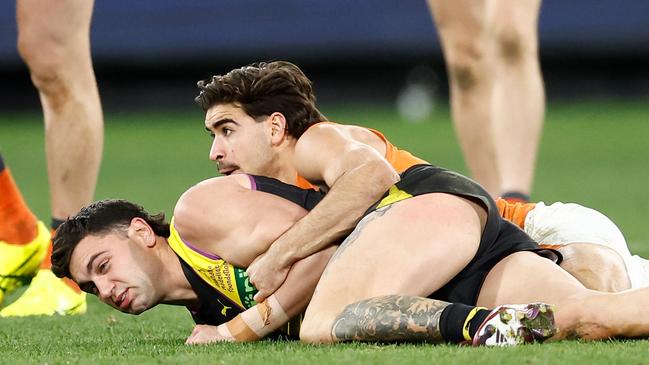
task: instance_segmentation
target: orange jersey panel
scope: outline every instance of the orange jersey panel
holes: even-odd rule
[[[398,173],[401,173],[410,167],[419,164],[428,164],[428,162],[413,155],[409,151],[401,150],[392,145],[382,133],[376,130],[370,128],[366,128],[383,140],[386,145],[386,153],[385,157],[389,163],[393,166]]]
[[[303,189],[309,189],[320,190],[315,186],[313,185],[303,177],[302,176],[298,174],[297,177],[296,182],[296,186]]]
[[[503,218],[515,224],[522,229],[524,229],[525,221],[527,214],[535,207],[536,203],[511,203],[499,197],[496,201],[499,213]]]

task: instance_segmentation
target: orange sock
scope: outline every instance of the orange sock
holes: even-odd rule
[[[48,251],[43,261],[40,266],[40,269],[45,269],[50,270],[52,266],[51,257],[53,246],[52,242],[50,240],[50,243],[48,247]],[[62,278],[63,282],[76,292],[81,294],[81,290],[79,287],[75,282],[68,278]],[[54,235],[54,230],[51,231],[52,235]]]
[[[0,240],[13,244],[26,244],[32,241],[37,235],[38,231],[36,218],[27,205],[24,200],[8,168],[5,167],[0,155]]]

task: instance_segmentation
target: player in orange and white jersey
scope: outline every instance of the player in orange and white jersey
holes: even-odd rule
[[[631,255],[624,237],[616,224],[603,214],[595,210],[578,204],[557,202],[550,205],[543,203],[511,203],[503,199],[497,199],[497,205],[501,216],[519,226],[543,247],[552,248],[561,252],[564,257],[561,267],[568,271],[588,288],[604,291],[617,291],[649,285],[649,268],[648,261],[636,255]]]

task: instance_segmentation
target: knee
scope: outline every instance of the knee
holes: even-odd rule
[[[65,84],[63,81],[63,70],[66,64],[65,60],[66,46],[54,36],[40,33],[41,32],[31,32],[33,33],[20,34],[18,40],[18,49],[21,56],[27,65],[29,69],[32,81],[38,90],[46,96],[52,96],[59,97],[66,94]]]
[[[523,64],[527,58],[532,58],[536,59],[537,55],[537,42],[535,33],[526,32],[513,25],[506,25],[496,31],[495,41],[497,57],[505,64],[512,66]]]
[[[613,338],[617,337],[621,335],[620,331],[610,324],[610,314],[603,310],[598,305],[593,305],[593,301],[608,301],[608,293],[596,293],[583,296],[578,296],[572,301],[572,305],[565,305],[561,307],[561,310],[556,312],[555,321],[556,325],[559,330],[556,339],[583,340],[597,340]]]
[[[33,77],[39,79],[54,78],[56,71],[60,68],[63,63],[63,45],[54,36],[35,31],[20,33],[18,39],[18,51],[25,62],[28,66]]]
[[[445,51],[446,62],[451,83],[457,87],[461,91],[468,92],[475,89],[479,84],[484,82],[484,79],[487,74],[485,69],[486,65],[487,50],[485,45],[472,40],[459,40],[450,44]]]
[[[331,335],[331,326],[327,325],[326,321],[308,315],[308,312],[301,325],[300,332],[300,341],[311,344],[328,344],[333,343],[333,339]]]

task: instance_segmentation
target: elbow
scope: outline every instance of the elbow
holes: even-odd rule
[[[399,182],[401,178],[398,172],[390,165],[388,171],[386,171],[386,182],[388,185],[388,187],[393,185]]]
[[[400,176],[396,170],[384,159],[368,162],[368,168],[371,178],[367,180],[369,180],[376,188],[381,194],[388,190],[392,186],[400,181]]]
[[[326,327],[312,321],[306,321],[305,319],[301,326],[299,335],[300,341],[305,343],[317,345],[322,344],[329,344],[333,343],[333,340],[330,331],[328,331]]]
[[[325,179],[328,183],[328,185],[334,187],[343,176],[347,176],[347,179],[351,179],[363,184],[364,190],[370,193],[377,193],[382,194],[400,180],[400,176],[393,166],[382,156],[370,147],[363,145],[347,150],[344,155],[345,157],[342,167],[335,171],[343,171],[333,179]]]

